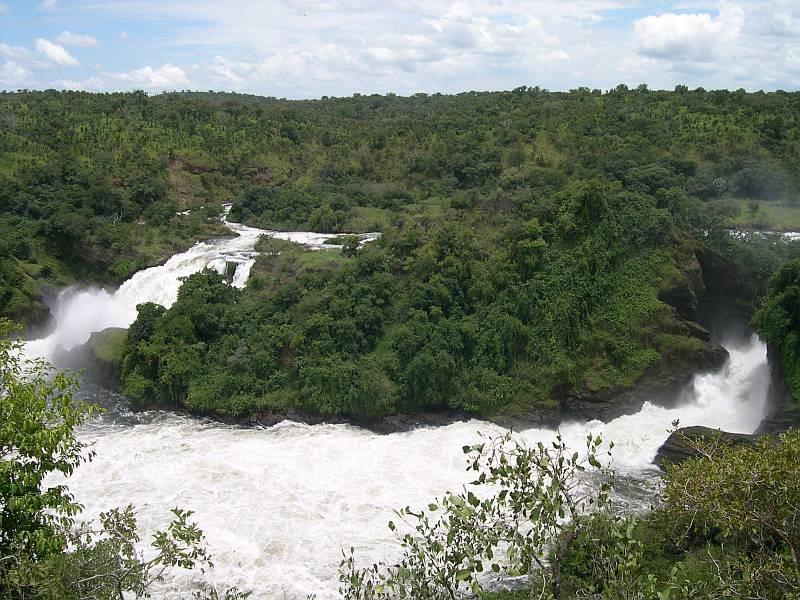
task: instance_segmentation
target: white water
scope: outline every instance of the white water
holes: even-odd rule
[[[386,526],[394,508],[425,505],[448,489],[455,490],[468,481],[461,446],[477,441],[477,432],[500,433],[500,428],[485,422],[473,421],[382,436],[347,425],[305,425],[287,422],[268,429],[237,428],[164,413],[149,413],[137,416],[107,417],[86,427],[80,436],[94,445],[97,455],[93,463],[79,468],[68,485],[84,506],[87,519],[106,508],[132,503],[138,507],[142,525],[149,531],[167,523],[169,507],[178,506],[193,509],[217,564],[209,578],[221,586],[237,585],[254,592],[254,598],[304,598],[310,592],[322,599],[336,597],[336,575],[342,547],[354,546],[364,564],[393,556],[392,537]],[[658,475],[651,462],[676,418],[684,425],[705,425],[738,432],[753,432],[764,415],[768,382],[765,347],[754,338],[741,347],[730,347],[731,359],[721,373],[698,376],[683,406],[669,409],[646,403],[640,412],[608,422],[564,423],[560,429],[566,441],[578,449],[589,431],[614,441],[613,462],[625,485],[628,504],[647,506]],[[156,597],[183,598],[193,575],[180,572],[159,592]],[[531,428],[516,435],[529,442],[553,440],[555,431]]]
[[[345,425],[309,426],[286,422],[270,429],[236,428],[166,413],[129,414],[115,410],[80,430],[81,439],[94,444],[95,461],[79,468],[69,481],[70,490],[85,507],[83,518],[92,519],[101,511],[131,503],[137,507],[142,527],[147,533],[169,522],[169,509],[176,506],[194,510],[217,566],[207,576],[221,587],[236,585],[254,592],[253,598],[304,598],[314,592],[321,599],[336,597],[337,569],[343,547],[354,546],[365,565],[395,554],[386,524],[396,507],[425,505],[432,498],[468,482],[461,446],[477,440],[477,432],[500,433],[500,429],[489,423],[474,421],[383,436]],[[740,432],[753,432],[764,415],[768,382],[765,347],[755,338],[738,346],[730,346],[731,359],[721,372],[697,377],[683,404],[669,409],[646,403],[638,413],[608,422],[564,423],[560,429],[567,442],[580,449],[588,431],[615,442],[614,463],[624,485],[620,499],[634,508],[648,505],[657,475],[651,462],[675,418],[683,425],[704,425]],[[187,252],[172,257],[165,265],[139,272],[112,294],[101,290],[66,291],[54,309],[58,329],[47,338],[30,342],[26,353],[50,357],[59,344],[67,348],[85,341],[91,332],[111,326],[127,326],[135,317],[135,305],[149,300],[169,306],[177,296],[180,277],[230,261],[238,264],[232,283],[244,286],[254,259],[253,247],[262,231],[230,223],[238,237],[197,244]],[[155,594],[158,598],[185,598],[194,574],[178,572]],[[555,431],[531,428],[516,435],[529,442],[551,440]],[[279,237],[314,245],[331,236],[286,232]],[[115,403],[112,393],[100,394]]]
[[[754,237],[757,237],[762,239],[777,238],[784,242],[792,242],[800,240],[800,232],[788,232],[764,230],[765,231],[739,230],[730,230],[730,235],[740,240],[746,241]]]
[[[53,316],[57,326],[50,336],[27,342],[25,351],[28,358],[41,357],[52,359],[58,347],[68,350],[87,341],[92,333],[110,327],[127,327],[137,318],[136,305],[151,301],[169,308],[176,301],[181,279],[208,267],[224,274],[228,262],[236,265],[231,284],[236,287],[245,287],[257,254],[254,249],[256,242],[263,235],[300,244],[315,250],[328,250],[341,249],[342,245],[324,244],[326,240],[338,237],[337,234],[323,234],[308,232],[281,232],[254,228],[224,220],[225,225],[237,235],[231,238],[221,238],[198,243],[185,252],[174,255],[165,264],[139,271],[112,293],[100,288],[69,288],[61,292],[52,309]],[[362,244],[377,239],[380,233],[368,233],[359,236]]]

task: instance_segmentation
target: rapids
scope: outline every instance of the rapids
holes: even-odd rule
[[[181,279],[208,267],[224,274],[229,263],[236,265],[231,284],[237,287],[244,287],[256,258],[255,244],[262,235],[293,242],[315,250],[337,250],[343,246],[324,242],[342,235],[305,232],[282,232],[255,228],[223,220],[225,224],[236,235],[196,243],[188,251],[174,255],[164,264],[139,271],[113,292],[94,287],[85,288],[74,286],[67,288],[60,293],[51,310],[56,327],[52,333],[46,337],[27,342],[25,352],[28,357],[52,358],[59,346],[67,351],[86,342],[91,333],[110,327],[128,327],[137,317],[136,305],[150,301],[169,308],[176,300]],[[359,234],[361,244],[378,239],[380,233]],[[230,206],[226,205],[226,216]]]
[[[363,565],[394,556],[397,549],[386,525],[396,507],[422,506],[449,489],[458,489],[469,480],[461,447],[478,441],[478,433],[501,433],[496,425],[476,420],[382,436],[350,425],[306,425],[286,421],[269,429],[235,427],[165,412],[130,413],[123,399],[106,390],[85,386],[81,394],[109,408],[108,413],[80,429],[79,437],[94,446],[95,461],[79,468],[68,481],[71,492],[85,507],[82,518],[91,519],[104,509],[135,504],[144,533],[168,524],[170,508],[177,506],[195,511],[194,517],[205,533],[216,566],[205,577],[222,588],[235,585],[253,592],[253,598],[300,599],[314,592],[320,600],[337,597],[337,568],[344,548],[354,546]],[[698,375],[674,407],[666,408],[646,402],[638,413],[608,422],[564,422],[559,429],[567,442],[578,450],[589,431],[615,443],[613,462],[618,474],[617,502],[630,511],[648,508],[658,488],[658,471],[651,462],[676,418],[684,425],[704,425],[747,434],[755,430],[765,413],[769,380],[765,346],[754,337],[727,342],[730,359],[720,372]],[[237,262],[232,284],[244,286],[255,256],[253,248],[259,236],[269,232],[229,223],[238,236],[198,244],[161,265],[138,273],[114,292],[95,290],[65,290],[53,309],[57,327],[49,337],[29,342],[26,355],[51,357],[58,344],[68,348],[86,341],[90,333],[110,326],[128,326],[135,317],[135,304],[151,300],[168,306],[175,301],[181,278],[205,267]],[[185,598],[195,575],[176,571],[154,594],[160,598]],[[531,428],[515,434],[528,442],[552,440],[556,431]],[[279,236],[319,247],[326,236],[296,232]]]
[[[128,413],[121,400],[101,390],[102,400],[113,407],[106,416],[82,428],[80,438],[93,444],[97,455],[93,462],[79,468],[69,481],[70,489],[85,506],[85,519],[111,507],[134,503],[145,531],[166,525],[172,506],[193,509],[217,564],[206,576],[221,587],[236,585],[254,592],[253,597],[299,599],[315,592],[320,600],[336,597],[338,565],[342,548],[354,547],[364,564],[391,557],[396,549],[386,525],[396,507],[423,506],[446,490],[458,489],[469,480],[461,447],[479,440],[477,432],[500,433],[498,426],[476,420],[382,436],[350,425],[308,425],[286,422],[268,429],[241,428],[163,412]],[[631,511],[648,507],[658,487],[658,471],[651,462],[675,418],[683,425],[705,425],[738,432],[752,433],[765,413],[768,379],[765,347],[754,337],[738,346],[729,346],[730,360],[720,372],[697,376],[681,405],[669,409],[646,403],[639,412],[609,422],[563,423],[559,429],[567,442],[579,449],[588,431],[614,441],[613,462],[618,474],[618,502]],[[186,572],[176,573],[155,595],[164,598],[183,598],[193,576]],[[555,431],[532,428],[515,434],[529,442],[553,440]]]

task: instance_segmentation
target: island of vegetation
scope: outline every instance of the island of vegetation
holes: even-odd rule
[[[620,86],[606,93],[582,88],[561,94],[529,87],[502,93],[328,98],[312,101],[289,101],[232,94],[96,94],[48,91],[0,94],[3,157],[0,166],[0,314],[34,325],[47,320],[43,300],[71,281],[113,284],[201,238],[225,233],[219,219],[222,202],[233,202],[229,219],[263,227],[334,232],[382,231],[381,239],[358,250],[352,243],[344,252],[312,253],[266,241],[245,291],[230,288],[212,271],[189,277],[171,309],[146,304],[113,358],[126,396],[142,405],[164,405],[230,418],[299,409],[315,414],[372,420],[399,412],[452,411],[490,416],[522,414],[553,423],[567,412],[607,418],[627,409],[623,393],[637,384],[657,395],[685,382],[694,370],[720,365],[725,356],[696,322],[704,297],[713,293],[750,312],[770,273],[795,250],[768,250],[730,238],[725,227],[792,227],[798,192],[798,94],[689,90],[679,85],[672,93]]]
[[[607,92],[582,88],[563,93],[525,87],[508,92],[330,98],[294,101],[222,93],[110,94],[47,91],[0,93],[0,315],[23,323],[29,333],[47,327],[49,298],[72,283],[112,286],[199,240],[227,233],[220,219],[223,204],[232,203],[228,219],[269,229],[302,229],[344,235],[342,251],[314,252],[266,237],[246,288],[237,290],[211,269],[186,278],[172,307],[143,303],[130,329],[101,331],[90,340],[91,353],[134,404],[192,411],[221,418],[248,419],[291,411],[370,423],[398,413],[433,411],[553,423],[568,415],[607,418],[631,410],[644,393],[667,396],[698,370],[719,366],[726,356],[704,327],[711,311],[751,317],[786,385],[783,428],[796,424],[800,387],[800,252],[795,243],[776,243],[767,235],[731,235],[731,230],[800,230],[800,94],[676,89],[670,92],[620,86]],[[612,472],[599,462],[600,439],[589,437],[584,453],[563,446],[526,448],[507,437],[465,448],[478,485],[493,486],[487,496],[450,492],[421,511],[400,510],[413,532],[401,538],[404,555],[398,564],[361,568],[351,554],[342,562],[341,589],[344,598],[454,598],[471,590],[483,598],[800,598],[797,478],[800,445],[796,432],[729,446],[723,437],[682,437],[694,458],[668,467],[660,507],[642,518],[611,511]],[[49,380],[42,366],[26,371],[6,320],[0,324],[0,468],[0,592],[4,597],[70,598],[142,595],[171,568],[208,565],[210,558],[189,512],[176,509],[173,524],[156,536],[151,560],[130,551],[137,537],[134,509],[111,510],[95,528],[74,528],[79,506],[64,487],[47,488],[42,481],[54,471],[67,475],[90,455],[73,430],[96,410],[73,399],[76,382],[63,374]],[[486,571],[529,575],[525,589],[492,595],[481,588]],[[344,234],[381,231],[381,239],[360,247]],[[246,593],[205,588],[197,597],[241,599]],[[599,484],[582,492],[574,480],[588,470]],[[500,546],[514,551],[496,560]]]

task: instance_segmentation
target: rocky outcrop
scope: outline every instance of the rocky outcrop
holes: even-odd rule
[[[755,432],[759,435],[777,434],[792,429],[800,428],[800,406],[787,406],[771,414],[764,419]]]
[[[733,262],[705,246],[697,250],[696,257],[701,267],[705,290],[698,304],[698,321],[709,330],[723,332],[727,335],[737,334],[741,337],[749,337],[750,333],[748,325],[754,309],[756,298],[752,287]]]
[[[127,329],[119,328],[108,328],[101,331],[93,333],[85,344],[68,351],[61,349],[57,351],[53,361],[59,368],[78,369],[83,370],[85,378],[113,390],[118,391],[120,387],[120,373],[122,352],[127,336]]]
[[[695,254],[691,254],[688,258],[684,259],[674,270],[670,272],[662,283],[658,296],[661,301],[675,308],[678,315],[685,320],[694,321],[698,320],[698,306],[705,295],[706,289],[703,277],[703,272],[699,260]]]
[[[700,350],[684,355],[676,353],[664,356],[658,363],[648,369],[632,388],[625,390],[615,389],[599,391],[579,390],[570,391],[562,401],[562,409],[565,416],[582,419],[597,419],[606,422],[623,415],[637,412],[645,401],[668,406],[676,405],[681,399],[683,391],[697,373],[713,371],[722,367],[728,357],[728,352],[721,346],[704,341]]]
[[[670,464],[678,464],[688,459],[697,457],[700,453],[696,450],[693,444],[701,446],[718,438],[719,443],[732,446],[747,445],[755,445],[759,436],[753,435],[724,432],[701,426],[694,426],[679,429],[671,434],[664,444],[660,447],[653,462],[662,468]]]
[[[709,330],[728,334],[731,328],[739,329],[742,336],[749,335],[747,327],[753,303],[753,296],[749,286],[744,284],[735,264],[705,246],[699,246],[686,254],[663,272],[659,299],[673,308],[673,317],[670,323],[661,323],[659,333],[668,334],[676,343],[658,348],[661,355],[659,362],[646,370],[631,389],[590,390],[586,389],[570,390],[563,397],[561,403],[565,416],[583,419],[597,419],[605,421],[638,411],[645,400],[668,406],[674,405],[681,400],[682,393],[697,373],[714,371],[722,367],[729,356],[727,351],[714,340]]]

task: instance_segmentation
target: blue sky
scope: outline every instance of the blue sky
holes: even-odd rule
[[[394,92],[400,94],[510,89],[524,84],[562,91],[580,86],[607,89],[622,83],[669,89],[682,82],[692,87],[800,90],[800,0],[483,0],[93,0],[0,0],[0,89],[84,89],[90,91],[212,89],[294,98]]]

